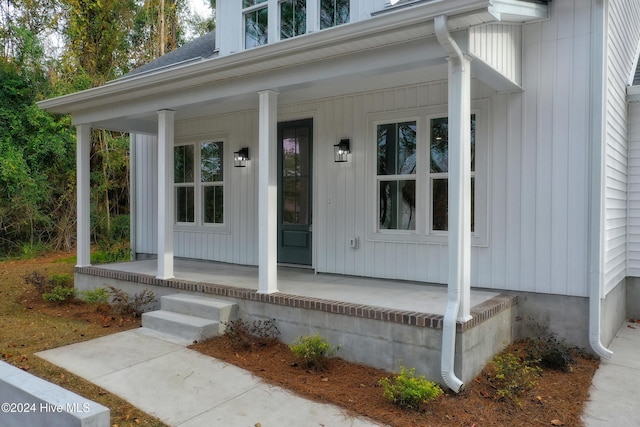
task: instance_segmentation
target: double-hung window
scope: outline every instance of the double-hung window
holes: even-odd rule
[[[176,146],[174,152],[175,215],[177,224],[192,225],[220,225],[224,223],[224,184],[223,141],[209,141],[196,144],[188,144]]]
[[[243,6],[244,29],[245,45],[246,49],[268,44],[268,4],[267,0],[243,0]]]
[[[448,231],[448,117],[430,118],[429,153],[430,162],[429,169],[429,179],[431,194],[431,231],[436,232]],[[474,231],[475,152],[476,116],[472,113],[470,126],[471,132],[470,138],[471,152],[471,230]]]
[[[350,21],[350,0],[320,0],[320,29],[324,29],[347,23]]]
[[[447,242],[449,206],[448,199],[449,171],[449,130],[446,109],[438,107],[407,110],[402,112],[377,113],[370,115],[371,133],[370,158],[371,196],[370,213],[376,212],[367,235],[370,240],[424,242],[440,244]],[[473,102],[470,117],[470,183],[472,244],[485,245],[487,241],[488,159],[488,103],[483,100]]]
[[[416,147],[417,125],[415,121],[380,124],[377,127],[377,182],[379,206],[379,229],[408,230],[415,230],[416,226]]]
[[[280,2],[280,39],[285,39],[301,35],[306,33],[306,22],[307,18],[306,3],[307,0],[284,0]]]

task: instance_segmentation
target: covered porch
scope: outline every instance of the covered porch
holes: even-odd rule
[[[238,317],[248,321],[274,319],[284,342],[292,342],[296,337],[317,332],[342,348],[339,356],[355,362],[367,364],[391,371],[397,371],[400,365],[416,367],[419,372],[436,381],[441,381],[440,360],[444,314],[447,306],[447,287],[443,285],[327,274],[315,274],[311,269],[278,266],[278,292],[268,294],[260,293],[258,267],[177,258],[174,265],[175,279],[161,279],[156,277],[157,261],[153,259],[114,264],[76,268],[76,286],[80,289],[113,286],[133,294],[147,288],[153,290],[157,297],[178,293],[198,294],[233,302],[238,305]],[[513,324],[517,302],[516,296],[490,290],[472,289],[471,294],[471,314],[470,319],[456,322],[456,372],[465,382],[472,379],[494,354],[514,338]]]

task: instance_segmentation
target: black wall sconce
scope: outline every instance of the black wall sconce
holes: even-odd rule
[[[238,152],[234,152],[234,166],[237,167],[246,167],[247,160],[249,160],[249,152],[248,147],[243,147],[245,148],[241,148]]]
[[[348,162],[348,155],[350,152],[350,139],[342,139],[338,144],[334,145],[334,162]]]

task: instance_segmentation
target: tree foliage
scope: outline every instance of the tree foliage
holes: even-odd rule
[[[1,0],[0,9],[0,189],[0,257],[18,253],[31,254],[34,248],[47,247],[70,249],[75,242],[75,129],[68,116],[53,115],[38,108],[36,101],[94,87],[119,77],[184,43],[187,25],[195,26],[195,20],[186,15],[186,0]],[[126,239],[128,235],[128,209],[129,137],[125,134],[95,129],[92,133],[91,173],[92,230],[95,241]],[[204,19],[212,29],[213,17]],[[209,0],[214,7],[215,0]]]

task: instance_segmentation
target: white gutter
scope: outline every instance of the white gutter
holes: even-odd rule
[[[588,282],[589,304],[589,340],[592,350],[603,359],[609,360],[613,353],[602,345],[600,333],[601,313],[601,301],[604,296],[603,282],[604,270],[604,196],[605,174],[604,164],[606,144],[606,109],[607,95],[606,90],[607,68],[607,41],[606,36],[607,0],[592,0],[592,7],[591,72],[590,119],[592,125],[591,130],[591,157],[589,189],[589,234],[588,239],[589,269]]]
[[[449,187],[449,258],[448,301],[443,320],[441,359],[441,376],[447,386],[456,393],[462,390],[464,383],[454,374],[455,356],[456,324],[462,305],[464,318],[468,313],[468,299],[464,296],[469,294],[468,283],[468,264],[470,245],[470,236],[464,237],[470,233],[470,223],[463,218],[467,207],[464,198],[470,199],[468,189],[465,196],[465,178],[470,175],[464,173],[465,161],[469,159],[464,155],[465,143],[468,139],[463,136],[467,127],[463,125],[469,121],[468,108],[464,108],[464,103],[470,104],[468,84],[464,85],[464,77],[456,77],[453,82],[452,75],[462,76],[469,72],[469,62],[449,32],[446,15],[435,16],[434,25],[437,39],[448,55],[449,67],[449,115],[451,133],[457,132],[457,137],[452,138],[459,148],[451,147],[449,160],[451,173]],[[454,115],[460,116],[453,124]]]

